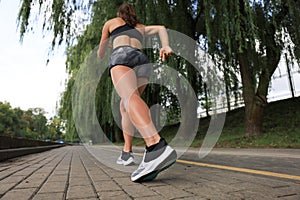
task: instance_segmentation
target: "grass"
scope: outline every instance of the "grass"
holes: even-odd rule
[[[263,133],[259,136],[245,138],[243,133],[244,129],[244,109],[240,108],[226,113],[226,121],[220,137],[215,147],[234,148],[300,148],[300,97],[292,99],[288,99],[275,102],[269,103],[265,111],[265,116],[263,126]],[[210,118],[202,118],[200,121],[198,132],[191,146],[194,147],[199,147],[201,146],[208,127],[210,122]],[[164,127],[160,132],[161,135],[166,138],[167,141],[171,141],[174,137],[178,129],[179,124]],[[135,138],[133,142],[134,145],[144,145],[142,138]]]

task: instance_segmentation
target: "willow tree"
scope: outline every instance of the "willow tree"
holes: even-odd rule
[[[282,54],[285,51],[289,53],[291,60],[295,58],[299,59],[300,54],[299,48],[300,36],[299,32],[300,24],[299,16],[300,12],[300,2],[295,0],[287,0],[283,1],[277,0],[254,1],[238,0],[229,0],[225,1],[217,0],[211,1],[203,0],[203,4],[205,12],[205,18],[206,34],[208,42],[208,51],[217,60],[225,65],[230,66],[231,70],[240,72],[243,89],[243,95],[245,106],[245,136],[258,135],[262,133],[262,127],[265,107],[267,106],[267,96],[271,77],[278,66]]]
[[[21,39],[27,31],[34,28],[34,24],[30,20],[34,10],[38,9],[37,15],[43,15],[43,30],[53,30],[53,34],[52,49],[56,45],[61,45],[64,40],[67,45],[67,69],[70,75],[67,85],[66,90],[62,96],[60,112],[64,119],[67,119],[67,126],[69,131],[73,133],[76,128],[72,119],[73,108],[71,107],[72,95],[71,95],[76,76],[80,66],[84,61],[93,47],[97,46],[100,38],[101,28],[106,20],[115,16],[118,5],[121,1],[116,0],[112,1],[92,1],[78,0],[74,1],[56,0],[50,2],[45,0],[23,0],[21,6],[18,19],[20,23]],[[152,1],[129,1],[135,4],[138,15],[142,23],[147,24],[164,24],[167,28],[179,31],[197,40],[204,30],[202,26],[201,20],[203,16],[200,11],[200,3],[194,0]],[[191,83],[194,90],[198,95],[201,91],[202,84],[201,77],[195,68],[182,58],[176,56],[169,60],[169,65],[174,67],[180,73]],[[175,105],[172,110],[172,116],[177,116],[180,111],[178,103],[173,95],[165,95],[169,92],[163,87],[157,87],[150,84],[151,95],[147,94],[147,90],[145,96],[149,103],[160,103],[173,102]],[[98,116],[102,124],[108,122],[111,126],[112,116],[109,112],[111,98],[102,98],[101,90],[107,94],[111,94],[111,85],[110,80],[106,79],[105,84],[100,84],[97,96],[102,101],[98,101],[99,105]],[[176,83],[182,96],[187,96],[188,90],[177,81],[178,77],[174,76],[172,81]],[[186,125],[193,122],[196,115],[189,115],[182,116]],[[187,45],[183,48],[189,49],[190,55],[194,55],[197,48],[193,43],[192,46]],[[153,62],[156,62],[158,57],[152,50],[146,51]],[[191,109],[191,103],[188,98],[183,107]],[[82,27],[85,27],[84,32],[79,32]],[[177,38],[173,39],[174,46]],[[37,20],[40,17],[32,17]],[[193,110],[196,111],[196,104]],[[156,98],[161,96],[165,98]],[[87,24],[84,20],[88,20]],[[72,134],[70,138],[75,136]]]
[[[223,68],[226,75],[226,80],[235,79],[231,75],[236,76],[236,72],[240,72],[243,88],[243,95],[245,103],[245,136],[261,134],[264,111],[267,101],[268,89],[271,77],[278,65],[282,52],[287,49],[291,59],[300,57],[299,44],[299,2],[294,0],[287,0],[283,1],[275,0],[258,1],[230,0],[223,1],[219,0],[186,0],[144,1],[132,0],[135,6],[142,23],[149,24],[164,24],[169,28],[184,33],[197,41],[202,42],[203,46]],[[81,64],[89,53],[99,43],[101,28],[106,20],[115,16],[117,5],[123,1],[113,0],[115,1],[59,0],[48,1],[44,0],[23,0],[21,6],[18,19],[20,23],[21,39],[27,30],[31,30],[33,25],[31,19],[39,19],[31,16],[34,10],[38,9],[37,15],[43,15],[43,30],[53,30],[53,38],[52,47],[66,41],[68,54],[67,69],[71,76],[62,100],[63,107],[62,112],[71,123],[71,115],[72,111],[71,102],[71,92],[75,76]],[[175,56],[169,63],[190,81],[198,97],[203,86],[201,77],[187,62]],[[98,102],[107,108],[110,104],[110,99],[106,98]],[[108,88],[102,88],[109,93],[112,85],[106,84]],[[110,115],[107,115],[106,121],[111,121]],[[69,125],[70,129],[74,129],[74,123]],[[287,44],[286,39],[291,39],[291,43]],[[150,58],[155,58],[155,54],[150,54]],[[98,110],[99,114],[108,110]],[[108,83],[110,80],[102,80]],[[198,49],[195,45],[194,50]]]

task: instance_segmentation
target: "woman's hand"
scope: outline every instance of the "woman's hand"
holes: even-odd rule
[[[160,58],[162,59],[163,63],[166,59],[168,57],[174,53],[170,46],[164,46],[166,47],[162,47],[160,50]]]

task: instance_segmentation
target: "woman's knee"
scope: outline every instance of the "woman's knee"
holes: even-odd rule
[[[126,96],[122,98],[120,105],[120,109],[121,109],[128,113],[129,111],[129,107],[134,106],[138,104],[142,101],[141,97],[138,91],[136,91],[132,93],[131,94]]]

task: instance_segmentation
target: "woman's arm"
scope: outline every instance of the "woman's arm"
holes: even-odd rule
[[[158,34],[160,38],[162,45],[162,47],[169,46],[169,43],[168,34],[166,30],[165,26],[157,25],[152,25],[150,26],[145,26],[145,34],[147,35],[151,35]]]
[[[171,56],[169,55],[173,54],[173,51],[169,45],[169,40],[167,31],[165,27],[166,26],[157,25],[153,25],[151,26],[146,26],[145,29],[145,34],[148,35],[158,34],[159,35],[162,46],[162,47],[160,51],[160,56],[162,59],[162,61],[165,61],[166,57]]]
[[[107,22],[106,22],[103,27],[102,32],[102,34],[99,46],[98,51],[97,53],[100,58],[103,58],[105,55],[106,51],[108,47],[109,41],[109,26]]]

